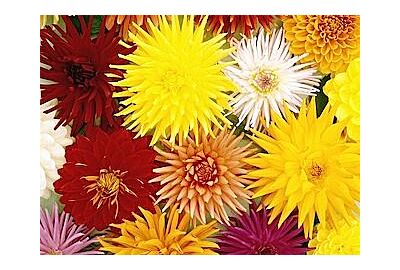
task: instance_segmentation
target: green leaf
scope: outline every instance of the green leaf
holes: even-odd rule
[[[323,87],[330,78],[330,75],[327,75],[322,79],[319,87],[320,91],[317,93],[316,100],[317,114],[319,117],[326,106],[328,102],[328,98],[323,91]]]

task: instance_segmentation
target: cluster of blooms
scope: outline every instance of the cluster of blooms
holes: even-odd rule
[[[221,16],[119,16],[42,16],[40,33],[41,119],[41,183],[40,254],[359,254],[360,250],[360,184],[359,16]]]

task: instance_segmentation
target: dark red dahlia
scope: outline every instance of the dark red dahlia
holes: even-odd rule
[[[132,132],[120,128],[108,134],[99,128],[89,128],[84,136],[77,136],[76,143],[66,148],[66,164],[58,171],[61,178],[54,183],[55,191],[61,195],[60,202],[65,205],[65,211],[71,213],[77,224],[84,224],[90,228],[94,227],[98,230],[102,230],[112,223],[121,223],[123,219],[131,217],[131,212],[139,212],[139,206],[145,209],[154,210],[153,202],[159,185],[147,183],[156,175],[152,172],[156,165],[154,161],[156,152],[148,146],[151,138],[147,136],[134,140]]]
[[[66,125],[72,121],[72,135],[76,135],[79,130],[85,125],[92,126],[100,124],[101,128],[112,129],[118,127],[122,122],[112,115],[117,112],[117,104],[111,95],[117,89],[109,83],[114,80],[106,76],[107,73],[122,76],[122,72],[114,68],[109,68],[109,64],[126,64],[125,60],[118,57],[119,52],[125,55],[134,51],[135,47],[126,48],[118,44],[120,38],[115,35],[115,29],[105,32],[105,20],[103,20],[97,37],[91,38],[93,16],[90,16],[87,23],[83,16],[79,16],[81,32],[76,28],[68,16],[62,16],[66,27],[66,31],[62,30],[58,25],[48,26],[40,31],[41,43],[40,57],[41,63],[41,78],[53,82],[49,84],[41,84],[41,104],[54,99],[58,99],[58,104],[44,113],[56,110],[59,121],[56,128],[61,124]]]
[[[225,227],[218,236],[218,244],[220,248],[219,254],[246,255],[264,254],[275,255],[305,255],[307,250],[307,244],[308,240],[304,237],[303,228],[297,228],[297,215],[290,215],[283,224],[278,229],[278,222],[279,218],[276,218],[270,225],[268,223],[270,211],[264,208],[256,212],[256,207],[252,206],[249,212],[245,213],[238,217],[233,218],[231,226],[225,225]]]

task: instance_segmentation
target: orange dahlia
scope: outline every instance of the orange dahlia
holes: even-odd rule
[[[359,56],[360,46],[360,20],[359,16],[335,16],[331,15],[313,16],[295,15],[285,19],[283,25],[286,31],[286,39],[291,42],[290,51],[297,56],[307,52],[309,55],[301,60],[303,63],[311,61],[316,61],[320,72],[325,74],[332,73],[344,72],[351,61]]]
[[[247,211],[241,203],[250,203],[251,191],[245,190],[245,186],[252,181],[242,178],[248,171],[249,166],[241,160],[251,156],[255,151],[251,146],[251,142],[243,146],[239,144],[245,134],[238,136],[234,135],[234,130],[229,131],[225,128],[221,130],[214,128],[215,138],[202,132],[200,134],[199,144],[196,146],[193,133],[179,146],[172,146],[170,142],[166,140],[161,141],[166,149],[165,151],[155,146],[155,151],[159,154],[155,159],[168,165],[152,171],[161,175],[148,182],[160,182],[162,188],[156,193],[159,197],[156,203],[166,200],[163,212],[172,205],[179,205],[179,214],[184,210],[202,223],[206,223],[206,214],[209,213],[211,217],[216,219],[221,223],[230,223],[225,207],[227,206],[240,215],[240,211]]]
[[[115,23],[120,26],[119,29],[119,36],[125,41],[133,41],[129,37],[128,33],[129,31],[135,34],[137,30],[133,26],[132,22],[134,22],[147,32],[148,30],[147,19],[150,18],[154,25],[158,27],[158,17],[155,15],[107,15],[105,19],[106,21],[106,27],[109,31]]]
[[[208,26],[207,30],[212,32],[215,35],[221,33],[227,33],[227,38],[229,39],[235,34],[237,30],[246,35],[246,36],[250,36],[251,32],[258,30],[261,25],[265,30],[269,31],[273,23],[274,16],[270,15],[213,15],[208,17]],[[200,18],[203,16],[197,16],[195,21],[201,22]]]

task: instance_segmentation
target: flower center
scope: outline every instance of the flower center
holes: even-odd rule
[[[276,255],[278,254],[278,250],[275,246],[271,244],[267,244],[266,246],[262,246],[257,249],[256,253],[260,255]]]
[[[323,15],[325,16],[321,16],[321,19],[318,24],[318,29],[320,30],[320,34],[321,38],[323,38],[325,42],[328,42],[328,40],[335,40],[339,39],[342,35],[344,33],[346,33],[350,31],[348,30],[352,30],[352,25],[354,24],[353,20],[351,16],[335,16],[327,15],[329,16]]]
[[[185,80],[183,76],[176,71],[172,70],[170,70],[166,72],[163,77],[162,80],[163,87],[170,90],[175,91],[179,90],[184,84]]]
[[[210,157],[206,157],[201,151],[201,155],[197,155],[190,159],[186,160],[187,163],[186,168],[186,179],[193,182],[191,184],[196,184],[212,186],[219,181],[217,177],[218,173],[218,170],[214,159]]]
[[[276,89],[279,83],[279,79],[277,74],[275,71],[271,70],[261,70],[259,71],[253,75],[253,80],[252,78],[251,83],[259,93],[264,94],[270,93]]]
[[[308,179],[312,182],[320,182],[322,179],[324,175],[324,168],[319,164],[313,161],[309,167],[308,172]]]
[[[83,61],[80,63],[76,61],[70,61],[66,63],[66,65],[65,70],[69,78],[74,84],[74,85],[79,87],[80,86],[85,88],[89,88],[91,79],[95,77],[97,73],[96,72],[92,64],[83,62]]]
[[[59,250],[55,250],[53,249],[47,254],[50,255],[63,255],[63,252]]]
[[[122,182],[122,177],[128,173],[127,171],[121,173],[120,170],[113,170],[109,169],[101,169],[98,176],[87,176],[83,178],[91,182],[95,182],[85,187],[88,193],[94,191],[95,191],[95,194],[91,200],[98,210],[104,203],[108,202],[109,206],[116,204],[116,212],[115,217],[117,216],[119,208],[118,201],[118,196],[119,192],[126,192],[137,197],[137,195],[124,184]]]

